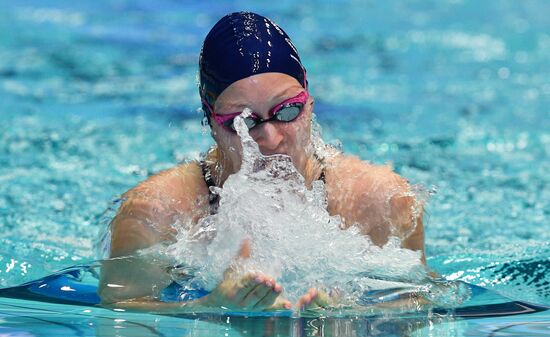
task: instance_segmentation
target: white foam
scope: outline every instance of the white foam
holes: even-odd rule
[[[223,189],[214,189],[221,196],[217,214],[208,216],[199,222],[198,230],[193,232],[183,231],[178,234],[178,241],[167,250],[179,262],[195,269],[195,281],[208,289],[212,289],[221,281],[224,270],[230,265],[244,239],[250,239],[252,244],[252,256],[241,266],[241,271],[259,271],[275,277],[285,288],[285,296],[294,301],[310,287],[337,287],[351,297],[357,296],[364,291],[381,287],[381,280],[408,282],[425,278],[424,269],[421,265],[419,252],[401,249],[399,239],[393,238],[382,248],[373,245],[368,237],[360,234],[353,226],[347,230],[340,230],[341,219],[337,216],[331,216],[327,211],[325,187],[321,181],[315,182],[310,190],[305,187],[304,179],[292,164],[290,157],[283,155],[262,156],[258,146],[250,136],[242,118],[237,117],[235,124],[242,141],[243,162],[239,171],[228,178]]]

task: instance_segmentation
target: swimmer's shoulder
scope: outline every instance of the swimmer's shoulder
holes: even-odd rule
[[[407,180],[396,173],[390,165],[378,165],[362,160],[355,156],[347,155],[342,154],[331,159],[327,166],[326,175],[327,180],[330,186],[337,190],[351,192],[350,197],[356,198],[358,194],[364,194],[368,192],[382,191],[386,189],[409,189]]]
[[[386,243],[391,230],[388,222],[394,213],[403,213],[405,209],[401,204],[395,207],[391,201],[392,196],[406,194],[409,190],[408,181],[393,171],[390,165],[376,165],[352,156],[340,155],[332,160],[326,171],[329,213],[340,215],[344,221],[344,228],[357,224],[362,234],[369,235],[374,243],[381,246]]]
[[[201,184],[202,172],[197,162],[188,162],[160,172],[150,177],[125,193],[122,197],[122,202],[111,224],[111,248],[110,257],[128,255],[140,249],[146,248],[160,242],[172,242],[177,233],[174,224],[179,223],[185,226],[194,224],[208,212],[208,197],[206,187]]]
[[[122,200],[148,200],[152,202],[161,202],[166,207],[176,207],[179,211],[192,210],[202,207],[207,204],[208,190],[204,180],[201,168],[197,161],[190,161],[156,173],[125,193]]]

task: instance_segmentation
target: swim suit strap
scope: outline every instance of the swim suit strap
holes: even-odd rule
[[[201,168],[204,180],[208,188],[209,196],[210,214],[216,214],[219,203],[220,198],[218,194],[212,192],[212,187],[217,187],[213,179],[211,171],[206,161],[207,160],[200,160],[199,164]]]
[[[321,172],[317,180],[320,180],[324,183],[322,184],[326,184],[325,168],[323,167]]]

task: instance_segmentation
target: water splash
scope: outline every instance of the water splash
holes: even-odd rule
[[[311,189],[306,188],[304,178],[294,167],[288,155],[262,155],[257,144],[250,136],[242,118],[238,116],[234,122],[242,143],[243,160],[240,170],[228,178],[223,188],[213,188],[221,196],[218,212],[201,220],[196,231],[180,231],[177,242],[167,250],[179,263],[189,266],[195,271],[194,282],[208,289],[214,288],[221,280],[224,270],[234,263],[234,258],[243,240],[250,239],[252,246],[252,256],[238,265],[240,272],[255,271],[265,273],[277,279],[285,287],[285,296],[292,300],[296,299],[312,286],[328,289],[338,289],[351,299],[355,299],[367,290],[415,284],[426,278],[426,272],[420,261],[420,252],[400,248],[400,240],[392,237],[384,247],[376,246],[353,226],[347,230],[341,230],[342,219],[338,216],[331,216],[327,211],[326,192],[323,182],[315,181]]]

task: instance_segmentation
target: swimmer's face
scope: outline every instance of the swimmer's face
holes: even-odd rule
[[[233,83],[222,92],[216,101],[214,107],[215,113],[220,116],[229,114],[249,108],[263,120],[270,118],[269,113],[275,106],[288,99],[296,96],[305,91],[298,81],[289,75],[278,73],[264,73],[251,76]],[[297,169],[304,175],[308,149],[310,148],[311,118],[313,100],[310,96],[298,118],[290,122],[283,122],[275,121],[262,123],[249,130],[250,135],[258,144],[263,155],[282,154],[289,155]],[[223,154],[230,173],[236,172],[240,167],[242,156],[242,151],[239,137],[236,133],[229,130],[212,120],[213,136]]]

